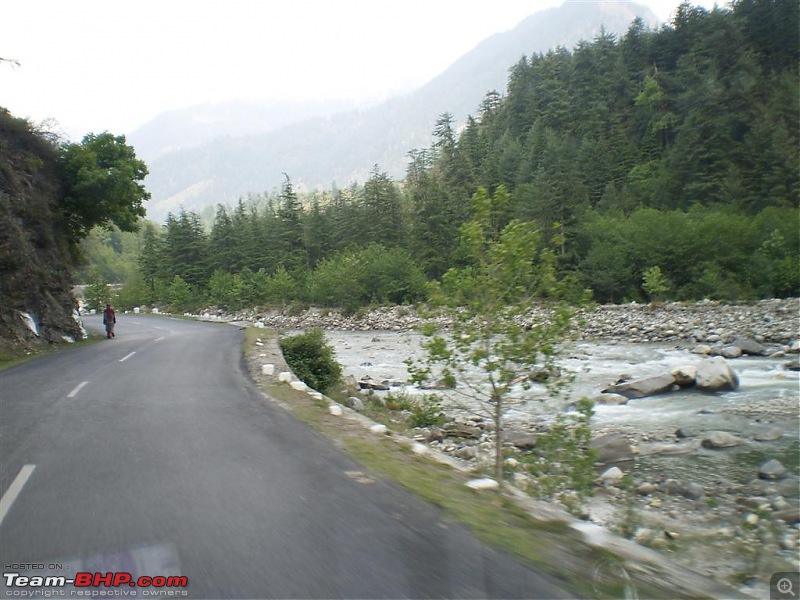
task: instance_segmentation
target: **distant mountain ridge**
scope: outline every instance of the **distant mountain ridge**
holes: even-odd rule
[[[558,47],[573,48],[580,40],[592,40],[603,28],[610,33],[622,35],[636,17],[641,17],[647,26],[656,26],[657,20],[648,7],[630,3],[581,3],[566,2],[562,6],[538,12],[525,19],[514,29],[488,37],[441,74],[415,92],[368,108],[331,114],[320,108],[313,118],[298,119],[263,133],[263,121],[255,120],[249,135],[236,128],[202,133],[208,138],[191,147],[189,139],[170,139],[169,123],[192,118],[179,111],[164,114],[131,134],[130,139],[139,154],[154,156],[148,163],[150,174],[145,183],[153,196],[147,207],[149,219],[162,223],[168,213],[184,208],[197,211],[216,203],[231,204],[248,195],[274,191],[282,182],[284,173],[289,174],[296,189],[328,189],[365,181],[376,164],[392,177],[399,179],[405,175],[407,153],[412,149],[430,146],[432,128],[439,115],[449,111],[460,124],[473,114],[489,90],[505,92],[509,68],[522,58]]]

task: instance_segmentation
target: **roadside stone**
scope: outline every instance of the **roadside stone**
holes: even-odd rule
[[[481,478],[477,479],[473,479],[464,484],[471,489],[478,490],[490,490],[499,488],[499,484],[496,480],[488,478]]]

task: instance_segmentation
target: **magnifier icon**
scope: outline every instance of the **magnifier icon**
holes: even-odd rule
[[[777,590],[782,594],[789,594],[793,597],[796,597],[795,593],[792,590],[793,586],[791,580],[787,578],[781,578],[777,583]]]

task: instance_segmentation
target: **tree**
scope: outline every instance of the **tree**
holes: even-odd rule
[[[536,293],[557,298],[565,296],[566,286],[554,278],[553,252],[535,252],[541,245],[541,235],[532,222],[511,221],[496,237],[493,232],[494,199],[482,189],[473,198],[473,219],[461,227],[461,244],[467,262],[465,266],[449,270],[432,293],[431,304],[446,315],[450,324],[450,333],[441,333],[432,325],[425,329],[428,338],[424,344],[428,356],[422,363],[408,363],[412,377],[419,382],[436,378],[455,386],[454,393],[471,402],[493,419],[496,433],[495,475],[502,483],[504,451],[503,426],[505,413],[510,403],[520,399],[532,386],[531,373],[537,368],[552,371],[558,343],[566,337],[572,312],[564,303],[554,303],[546,316],[537,310]],[[477,379],[469,374],[476,370],[481,374]]]
[[[141,183],[148,173],[145,163],[137,158],[133,148],[127,145],[125,136],[115,136],[107,132],[100,134],[87,134],[80,144],[68,143],[61,148],[58,163],[59,173],[64,189],[61,211],[72,240],[75,244],[86,236],[95,225],[109,226],[114,224],[124,231],[133,231],[137,228],[139,218],[146,216],[143,204],[150,196]]]

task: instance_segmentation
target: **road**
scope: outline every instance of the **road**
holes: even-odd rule
[[[444,519],[439,510],[394,485],[371,476],[356,476],[365,469],[281,408],[265,400],[245,374],[241,357],[242,332],[233,326],[136,315],[119,316],[116,338],[42,357],[0,373],[0,557],[5,571],[29,575],[128,572],[134,577],[180,575],[187,577],[188,588],[159,588],[190,598],[553,598],[570,597],[549,579],[477,541],[465,528]],[[114,591],[117,598],[154,590],[124,586],[94,589],[95,595]],[[88,317],[86,326],[101,331],[100,318]],[[1,594],[25,589],[6,585]]]

